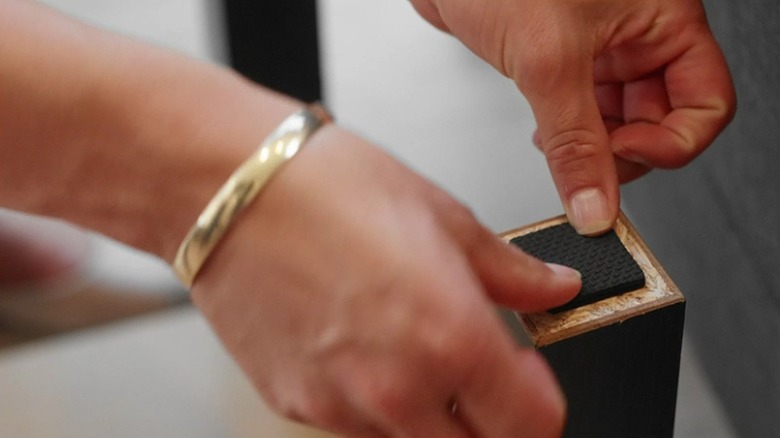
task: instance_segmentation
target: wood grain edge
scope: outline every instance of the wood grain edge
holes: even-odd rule
[[[543,312],[528,314],[516,314],[523,328],[533,345],[537,348],[609,325],[621,322],[633,317],[685,300],[682,294],[644,242],[623,212],[619,213],[614,229],[618,237],[643,271],[646,279],[646,285],[640,289],[566,311],[554,314]],[[563,223],[567,221],[566,216],[558,216],[499,234],[501,238],[507,241],[526,234]]]

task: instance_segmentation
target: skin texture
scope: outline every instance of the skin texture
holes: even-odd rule
[[[565,303],[580,289],[577,272],[543,264],[498,240],[462,205],[369,142],[331,124],[317,132],[293,161],[281,169],[238,219],[205,264],[192,289],[193,299],[262,396],[282,415],[351,437],[559,437],[565,419],[565,402],[549,369],[534,352],[517,350],[493,312],[495,302],[523,311],[537,311]],[[112,237],[170,262],[183,237],[211,196],[268,133],[302,104],[257,86],[218,66],[201,63],[76,23],[31,2],[0,0],[0,206],[64,219]],[[532,104],[539,126],[538,137],[570,217],[583,233],[598,233],[613,222],[618,206],[618,181],[636,177],[651,167],[683,166],[706,146],[733,113],[733,94],[721,55],[709,34],[699,3],[687,0],[634,2],[414,0],[415,7],[434,24],[449,31],[514,81]]]
[[[460,437],[475,429],[475,436],[504,436],[508,433],[554,437],[562,422],[563,404],[551,374],[533,352],[518,352],[494,315],[491,300],[519,308],[540,309],[567,298],[579,288],[579,278],[571,272],[556,276],[548,267],[496,239],[462,205],[363,140],[331,126],[316,134],[305,150],[276,176],[209,261],[193,290],[193,297],[271,405],[288,416],[351,436]],[[453,399],[458,401],[461,417],[450,416],[447,407]],[[235,257],[251,251],[253,258]],[[245,287],[249,277],[254,287]]]
[[[501,0],[491,1],[465,0],[412,0],[418,11],[435,26],[451,33],[477,54],[515,82],[532,107],[539,127],[533,139],[547,157],[551,173],[570,220],[581,234],[599,234],[614,224],[619,204],[618,183],[631,181],[653,168],[674,168],[683,166],[701,153],[733,117],[736,99],[730,75],[722,54],[708,27],[700,0]]]

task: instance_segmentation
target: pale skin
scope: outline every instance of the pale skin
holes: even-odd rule
[[[534,352],[517,349],[493,313],[495,302],[523,311],[537,311],[567,302],[581,286],[578,273],[533,259],[498,240],[455,200],[363,139],[333,124],[319,130],[289,165],[282,168],[226,235],[193,284],[193,300],[270,406],[288,417],[350,437],[552,437],[561,435],[566,405],[549,368]],[[0,0],[0,205],[22,211],[62,218],[115,238],[170,262],[180,241],[217,188],[275,126],[302,104],[242,80],[231,72],[81,25],[29,2]],[[516,81],[533,106],[539,125],[539,140],[566,206],[573,195],[594,187],[606,194],[603,201],[591,198],[584,209],[597,211],[595,225],[580,211],[567,210],[584,232],[596,233],[611,225],[617,210],[617,184],[656,166],[681,166],[704,148],[732,115],[734,103],[728,72],[705,26],[698,2],[649,2],[679,19],[686,38],[662,38],[664,25],[648,26],[641,11],[619,2],[435,2],[414,1],[422,15],[462,40],[466,45]],[[661,81],[655,76],[623,89],[622,106],[615,91],[620,81],[632,83],[681,59],[680,39],[712,61],[710,73],[688,68]],[[632,39],[645,42],[659,57],[644,67],[624,59],[618,50],[608,62],[599,56],[610,43]],[[593,46],[555,45],[554,26],[560,19]],[[680,97],[692,107],[677,116],[675,89],[687,90],[694,83],[693,96]],[[590,23],[570,11],[599,6]],[[570,78],[561,63],[578,65],[585,77]],[[531,18],[547,26],[512,26]],[[507,29],[497,35],[484,29]]]

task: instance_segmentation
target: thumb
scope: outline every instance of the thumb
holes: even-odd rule
[[[578,68],[569,63],[564,56],[557,61],[544,62],[545,72],[537,72],[517,82],[532,108],[538,127],[535,139],[544,153],[553,179],[569,220],[576,230],[582,235],[594,235],[602,233],[610,229],[617,217],[619,205],[619,186],[615,162],[609,143],[609,137],[603,122],[596,98],[593,74],[592,62],[585,62]]]

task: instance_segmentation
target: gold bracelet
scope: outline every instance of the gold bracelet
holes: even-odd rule
[[[299,151],[307,139],[320,127],[331,120],[330,114],[319,105],[315,104],[306,107],[288,117],[265,139],[256,152],[239,167],[219,190],[200,215],[179,247],[172,266],[179,279],[187,286],[191,287],[200,269],[212,251],[242,210],[250,203],[279,168]]]

